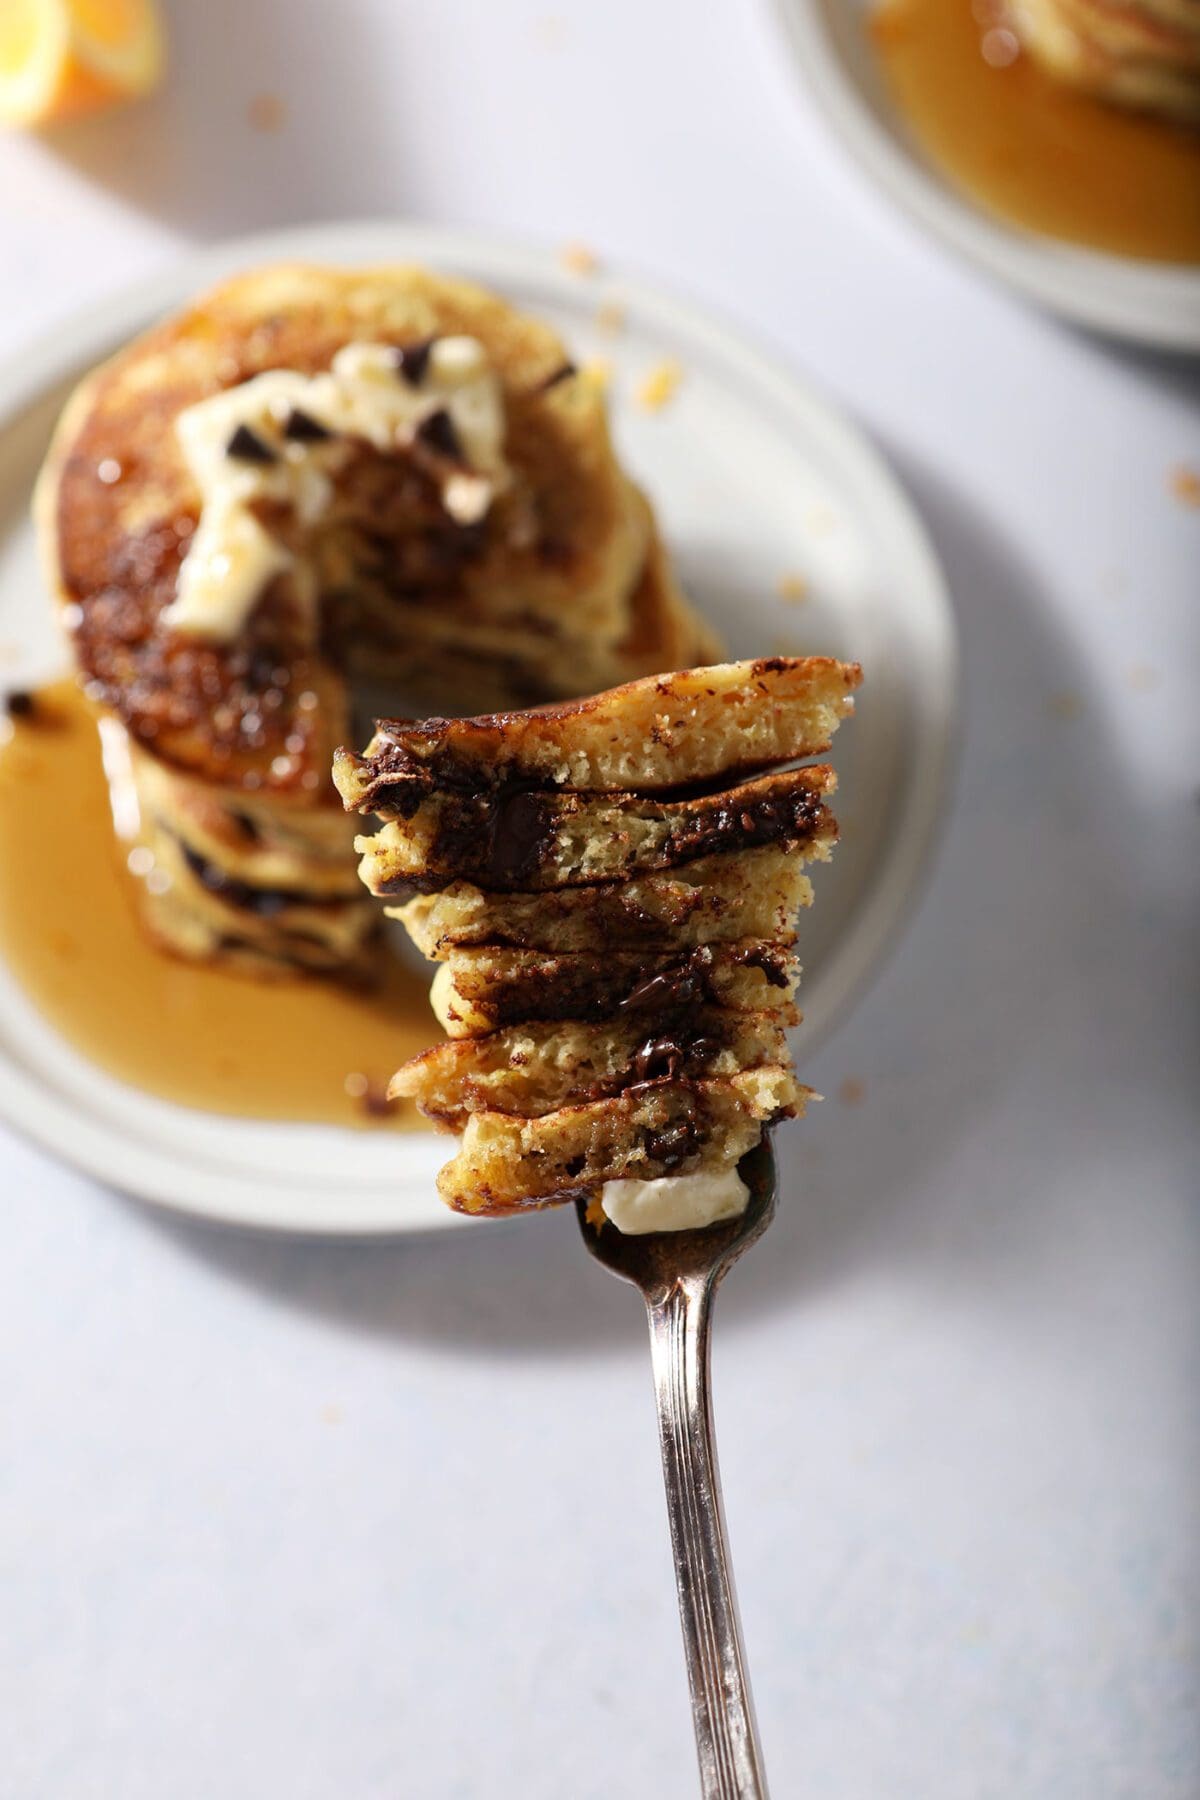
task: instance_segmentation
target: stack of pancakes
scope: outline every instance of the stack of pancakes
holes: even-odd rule
[[[677,588],[648,503],[623,472],[612,449],[602,392],[574,370],[556,334],[475,287],[406,267],[355,271],[288,265],[241,275],[142,337],[86,379],[65,410],[40,482],[36,506],[46,564],[82,678],[101,719],[118,826],[131,840],[149,928],[177,952],[271,968],[347,969],[365,960],[374,922],[348,857],[352,832],[328,781],[332,747],[350,735],[350,697],[368,687],[372,712],[411,701],[452,712],[571,695],[719,653]],[[498,450],[486,470],[472,460],[470,426],[498,419]]]
[[[1123,106],[1154,112],[1183,124],[1200,125],[1200,0],[1007,0],[1013,26],[1031,55],[1057,78]]]
[[[390,1086],[463,1140],[437,1185],[454,1209],[502,1214],[598,1193],[606,1182],[732,1169],[771,1121],[803,1111],[806,1094],[793,1075],[784,1031],[796,1021],[796,912],[812,898],[803,863],[828,856],[838,829],[825,801],[835,782],[829,767],[778,768],[826,749],[860,679],[857,667],[823,659],[769,659],[641,680],[585,701],[477,719],[380,722],[363,757],[340,750],[333,773],[347,808],[385,821],[376,835],[358,839],[365,885],[386,900],[424,954],[440,963],[430,998],[449,1039],[401,1068]]]

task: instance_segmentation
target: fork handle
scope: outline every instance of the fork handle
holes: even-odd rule
[[[728,1551],[715,1450],[710,1389],[710,1322],[715,1280],[711,1277],[682,1277],[670,1288],[646,1296],[665,1486],[704,1800],[767,1800],[767,1790],[748,1680]]]

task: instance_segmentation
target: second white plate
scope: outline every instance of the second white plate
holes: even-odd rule
[[[911,908],[943,807],[955,712],[955,636],[946,590],[923,530],[889,472],[862,438],[784,368],[747,347],[729,330],[632,280],[573,278],[543,254],[427,228],[364,225],[318,228],[229,243],[87,316],[0,373],[0,637],[18,646],[21,662],[6,678],[24,686],[59,672],[62,662],[37,570],[27,513],[30,489],[61,401],[81,372],[163,312],[235,269],[289,256],[347,264],[409,259],[475,278],[558,327],[579,357],[611,361],[614,417],[623,455],[652,493],[688,590],[739,656],[801,650],[861,660],[868,675],[857,715],[836,744],[843,840],[832,866],[816,871],[817,903],[802,925],[804,1023],[796,1047],[801,1055],[845,1013]],[[433,1176],[448,1151],[446,1139],[239,1120],[190,1111],[132,1090],[82,1059],[45,1025],[22,991],[18,971],[0,969],[0,1117],[100,1180],[178,1211],[244,1227],[336,1235],[388,1234],[461,1224],[436,1199]],[[633,403],[636,384],[667,356],[679,362],[684,379],[668,407],[649,413]],[[595,316],[602,301],[621,305],[625,323],[618,334],[600,333]],[[781,597],[780,582],[799,575],[807,586],[803,603]]]
[[[879,188],[938,238],[1033,301],[1082,326],[1158,348],[1200,352],[1200,271],[1094,252],[1008,227],[959,196],[921,154],[885,89],[865,26],[876,0],[776,0],[808,92],[859,165]]]

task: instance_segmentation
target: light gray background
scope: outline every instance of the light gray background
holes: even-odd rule
[[[955,589],[965,647],[966,744],[956,808],[928,896],[892,965],[807,1075],[832,1098],[805,1125],[804,1185],[722,1299],[715,1372],[727,1499],[766,1750],[779,1796],[1181,1800],[1200,1789],[1196,1718],[1198,1377],[1194,897],[1200,790],[1195,691],[1200,516],[1170,497],[1169,470],[1200,455],[1195,369],[1091,340],[1030,312],[924,242],[863,187],[799,97],[765,0],[615,0],[541,8],[486,0],[179,0],[170,89],[148,106],[41,141],[0,141],[0,352],[199,241],[297,220],[394,214],[589,244],[723,311],[825,385],[889,452],[930,525]],[[442,1241],[358,1250],[247,1241],[165,1223],[3,1138],[0,1275],[0,1792],[20,1800],[207,1800],[691,1796],[695,1775],[637,1299],[584,1262],[570,1216]],[[264,91],[288,102],[283,131],[254,132],[246,105]]]

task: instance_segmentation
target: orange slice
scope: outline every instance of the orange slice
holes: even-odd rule
[[[35,125],[92,111],[146,93],[157,84],[163,69],[163,34],[155,0],[0,0],[0,123]]]

